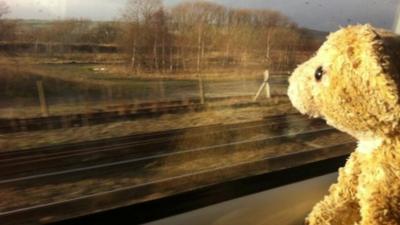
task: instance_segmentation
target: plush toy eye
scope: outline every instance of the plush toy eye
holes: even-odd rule
[[[322,66],[319,66],[315,72],[315,77],[316,81],[320,81],[322,78],[324,74],[324,72]]]

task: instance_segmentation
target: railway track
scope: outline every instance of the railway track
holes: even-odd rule
[[[58,115],[45,117],[23,118],[0,119],[0,134],[43,130],[59,129],[64,128],[78,127],[101,124],[120,121],[137,119],[140,118],[149,118],[158,117],[167,114],[173,114],[190,112],[195,111],[200,111],[211,108],[242,107],[244,106],[255,105],[255,103],[229,104],[218,106],[209,106],[204,104],[200,104],[200,99],[189,99],[185,100],[168,101],[158,102],[147,102],[135,104],[130,104],[115,106],[109,106],[106,110],[89,112],[85,113],[80,113],[68,115]],[[242,99],[251,98],[248,96],[237,96],[235,97],[222,97],[207,99],[211,102],[233,99]]]
[[[221,125],[221,124],[206,126],[194,127],[141,134],[130,135],[128,136],[87,142],[59,145],[33,149],[12,151],[0,153],[0,178],[4,179],[8,179],[20,176],[28,176],[34,173],[45,173],[52,170],[63,169],[72,169],[78,167],[83,164],[87,166],[96,165],[100,163],[109,163],[114,161],[147,157],[154,155],[179,152],[189,149],[235,142],[252,138],[258,134],[262,134],[268,138],[283,135],[289,129],[293,129],[326,128],[330,131],[323,121],[317,120],[308,120],[298,114],[270,117],[263,120],[236,124]]]
[[[101,147],[104,145],[127,143],[131,143],[133,141],[139,141],[152,140],[161,138],[178,136],[183,134],[192,133],[202,134],[210,132],[218,132],[227,131],[231,129],[239,129],[243,127],[264,126],[267,122],[281,123],[286,121],[297,120],[305,121],[303,123],[310,123],[310,120],[303,116],[297,113],[289,114],[272,116],[268,116],[261,120],[231,124],[221,124],[223,123],[202,126],[198,126],[160,131],[145,133],[138,133],[126,136],[104,139],[81,142],[47,146],[25,150],[14,150],[12,151],[0,152],[0,160],[16,157],[25,156],[32,157],[32,153],[44,155],[50,154],[56,151],[65,150],[70,151],[74,149],[79,149],[83,147]],[[321,120],[313,120],[317,122]]]
[[[319,120],[309,120],[297,114],[277,116],[247,123],[196,127],[122,137],[111,139],[19,151],[5,152],[0,154],[0,191],[16,190],[16,194],[23,196],[20,204],[16,206],[0,205],[0,219],[6,225],[15,223],[26,224],[45,223],[145,201],[181,192],[231,179],[262,173],[317,160],[346,154],[354,145],[351,140],[333,145],[315,146],[304,144],[308,141],[339,133]],[[24,193],[29,189],[32,193]]]

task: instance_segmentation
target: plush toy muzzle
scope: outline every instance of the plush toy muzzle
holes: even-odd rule
[[[319,113],[319,109],[315,103],[315,98],[313,92],[313,86],[315,82],[321,82],[323,75],[322,66],[318,66],[316,70],[313,69],[317,66],[311,64],[313,62],[308,62],[297,68],[292,75],[289,80],[288,95],[294,107],[298,109],[302,114],[306,114],[314,118],[323,116]]]

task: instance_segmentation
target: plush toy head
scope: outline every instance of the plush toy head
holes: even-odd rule
[[[400,79],[399,75],[400,59],[397,55],[396,50],[400,50],[400,42],[395,35],[381,30],[377,30],[368,25],[359,25],[347,27],[331,34],[313,58],[298,67],[289,79],[290,84],[288,94],[293,104],[301,113],[316,117],[322,117],[331,125],[360,139],[366,139],[394,135],[400,131],[399,121],[400,117],[399,90]]]

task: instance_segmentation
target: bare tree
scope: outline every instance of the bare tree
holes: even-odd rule
[[[127,0],[125,7],[123,11],[123,16],[125,20],[138,22],[141,21],[149,21],[154,13],[158,11],[162,8],[163,4],[162,0]]]
[[[91,29],[88,33],[88,39],[93,43],[110,44],[115,42],[117,38],[117,37],[120,33],[119,27],[117,23],[115,22],[97,22],[97,25]]]
[[[171,10],[172,18],[176,30],[175,33],[179,34],[180,40],[180,44],[182,64],[185,65],[187,60],[193,58],[191,65],[193,64],[198,74],[205,65],[205,57],[208,51],[216,46],[216,42],[221,34],[221,27],[223,27],[223,20],[226,10],[223,6],[207,1],[188,1],[177,5]]]
[[[214,68],[234,68],[238,71],[252,67],[256,65],[287,68],[295,64],[295,53],[299,48],[308,49],[307,44],[313,42],[306,41],[300,29],[286,16],[279,12],[265,9],[240,9],[230,8],[210,1],[200,0],[184,1],[167,10],[163,8],[162,0],[128,0],[123,13],[124,41],[120,42],[130,57],[131,69],[141,68],[149,70],[165,72],[165,68],[169,68],[169,71],[177,70],[181,71],[201,73]]]
[[[9,7],[4,1],[0,1],[0,19],[5,15],[9,13],[10,13],[10,11]]]
[[[4,19],[4,16],[10,12],[9,6],[3,1],[0,1],[0,41],[11,41],[16,39],[16,31],[17,25],[15,21],[12,21]]]
[[[153,50],[153,54],[154,66],[156,70],[160,70],[160,66],[163,72],[166,66],[166,49],[169,42],[170,42],[168,26],[168,19],[166,13],[163,8],[161,8],[153,14],[150,22],[149,27],[152,31],[154,40]],[[161,57],[158,56],[161,55]]]
[[[123,11],[124,30],[127,35],[124,39],[124,42],[129,46],[131,58],[131,66],[132,70],[136,69],[145,60],[149,53],[147,51],[148,49],[152,49],[153,61],[154,67],[158,67],[156,62],[158,62],[157,46],[158,44],[155,35],[152,31],[151,23],[154,15],[163,8],[163,4],[161,0],[127,0],[125,7]],[[145,51],[141,54],[138,54],[140,51]]]

